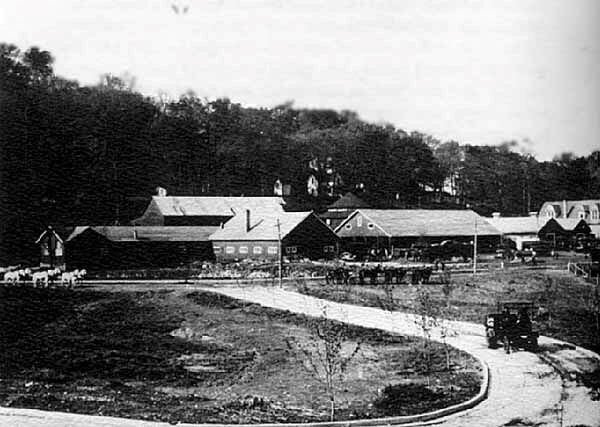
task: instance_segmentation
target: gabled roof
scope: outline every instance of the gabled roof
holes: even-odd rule
[[[585,211],[588,212],[591,210],[600,210],[600,199],[587,199],[585,200],[576,200],[554,201],[548,201],[544,203],[540,209],[540,211],[545,209],[549,205],[553,207],[555,211],[557,216],[564,214],[563,209],[563,203],[567,204],[566,205],[566,213],[569,214],[573,211],[573,209],[581,205]]]
[[[57,239],[59,241],[62,243],[63,243],[63,239],[61,237],[58,232],[51,227],[49,227],[41,233],[35,242],[35,244],[39,244],[42,239],[47,233],[51,232]]]
[[[572,231],[578,226],[580,222],[586,223],[583,219],[567,218],[554,218],[554,219],[564,230],[568,231]]]
[[[153,196],[152,201],[163,216],[232,216],[236,214],[243,213],[246,208],[254,211],[261,210],[268,210],[283,211],[284,200],[280,197],[233,197],[205,196],[201,197]]]
[[[536,234],[543,225],[548,221],[547,217],[528,216],[526,217],[510,217],[484,218],[487,222],[504,234]]]
[[[280,235],[281,239],[285,238],[289,233],[310,216],[315,214],[311,212],[254,212],[250,211],[250,230],[246,231],[246,215],[237,215],[226,223],[211,236],[209,240],[216,241],[226,240],[224,241],[267,240],[271,241],[279,239],[277,223],[279,219]]]
[[[334,230],[337,232],[356,215],[360,213],[371,221],[389,236],[398,237],[471,236],[475,235],[475,224],[477,223],[477,235],[500,235],[500,232],[472,210],[443,210],[409,209],[381,210],[377,209],[359,209],[353,213]]]
[[[210,235],[216,231],[219,227],[213,226],[77,226],[66,241],[71,241],[79,235],[88,230],[91,230],[114,242],[158,241],[170,241],[174,242],[197,241],[208,241]]]
[[[351,192],[347,192],[346,194],[332,204],[328,206],[328,209],[352,209],[367,208],[371,207],[367,203],[357,196]]]

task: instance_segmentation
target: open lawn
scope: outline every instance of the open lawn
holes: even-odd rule
[[[414,286],[403,284],[393,286],[394,305],[397,311],[415,312],[417,297],[420,291],[426,290],[442,311],[442,316],[452,319],[482,323],[487,312],[495,312],[498,300],[531,300],[548,311],[550,315],[536,321],[534,325],[541,334],[577,344],[595,351],[600,352],[600,338],[594,311],[595,286],[565,271],[539,270],[522,270],[475,275],[465,274],[450,276],[449,285],[434,283]],[[301,292],[327,299],[361,305],[380,307],[384,306],[388,300],[383,286],[341,286],[318,284],[298,285]],[[436,276],[432,281],[440,281]]]
[[[327,420],[329,404],[324,385],[306,369],[306,358],[292,343],[307,343],[310,339],[307,317],[274,310],[207,293],[178,290],[151,291],[34,289],[23,287],[0,287],[0,405],[175,422],[217,423],[285,422]],[[352,326],[345,347],[360,342],[360,350],[349,366],[344,381],[337,383],[337,419],[367,418],[423,412],[467,400],[479,391],[481,369],[470,356],[456,350],[451,350],[452,370],[446,371],[441,346],[433,343],[433,369],[425,375],[418,350],[423,341]]]

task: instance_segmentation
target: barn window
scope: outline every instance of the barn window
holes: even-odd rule
[[[345,226],[346,229],[349,230],[353,227],[352,226],[350,223],[347,223]]]
[[[333,253],[334,251],[334,246],[324,246],[323,248],[323,252],[326,253]]]
[[[591,219],[594,220],[598,220],[599,218],[599,211],[597,210],[592,210],[591,213]]]
[[[362,227],[362,218],[363,217],[359,216],[357,218],[357,227]]]
[[[247,254],[248,252],[248,247],[246,246],[240,246],[239,249],[239,253],[242,254]]]
[[[290,247],[286,247],[286,253],[290,254],[294,254],[297,253],[297,247],[295,246],[288,246]]]
[[[217,253],[221,253],[222,252],[222,248],[219,246],[215,246],[214,245],[213,250],[215,254]]]
[[[234,254],[235,252],[235,248],[232,246],[226,246],[225,250],[226,254]]]
[[[368,226],[369,229],[373,229],[374,228],[374,224],[373,223],[369,223]]]
[[[55,251],[55,255],[58,256],[62,256],[63,254],[63,248],[61,244],[57,242],[57,245]]]
[[[262,247],[260,246],[254,246],[253,249],[253,254],[258,255],[262,254]]]
[[[326,224],[329,225],[331,225],[331,219],[327,218],[326,220]]]
[[[269,246],[267,251],[269,255],[270,254],[273,255],[273,254],[277,254],[278,250],[277,251],[277,246]]]

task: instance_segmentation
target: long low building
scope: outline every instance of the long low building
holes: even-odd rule
[[[417,209],[395,209],[391,210],[371,209],[357,209],[334,230],[341,239],[343,248],[358,254],[364,254],[373,249],[379,249],[384,248],[392,252],[396,248],[406,248],[417,243],[439,243],[446,240],[453,240],[467,243],[472,242],[477,234],[479,248],[483,251],[495,248],[500,241],[501,232],[472,210],[439,210]]]
[[[69,268],[85,268],[90,269],[156,267],[173,267],[197,260],[214,259],[213,251],[209,236],[219,228],[212,226],[81,226],[75,228],[66,241],[65,261]]]

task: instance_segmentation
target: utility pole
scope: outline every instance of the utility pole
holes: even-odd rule
[[[281,227],[279,218],[277,219],[278,241],[278,254],[279,258],[278,267],[278,276],[279,286],[281,289],[282,285],[282,269],[283,259],[282,248],[281,231]]]
[[[473,252],[473,275],[476,275],[477,263],[477,237],[478,239],[477,230],[477,219],[475,219],[474,247]]]

